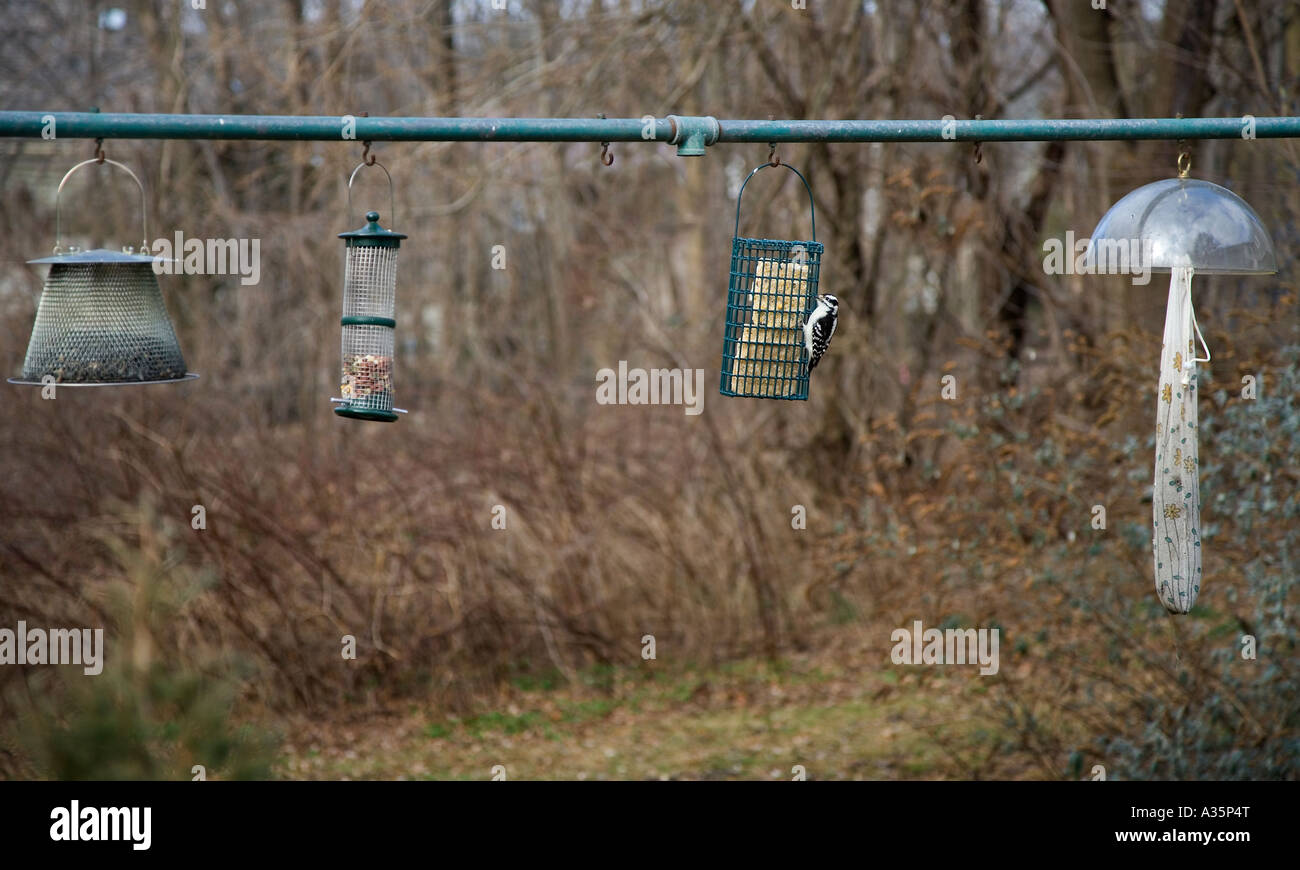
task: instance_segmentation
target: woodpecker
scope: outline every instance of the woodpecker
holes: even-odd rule
[[[827,294],[818,296],[817,304],[807,320],[803,328],[805,344],[809,359],[809,371],[815,368],[826,351],[837,326],[838,316],[838,301],[835,296]]]

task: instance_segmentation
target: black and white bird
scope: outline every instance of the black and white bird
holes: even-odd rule
[[[826,351],[837,326],[838,318],[838,301],[835,296],[827,294],[818,296],[817,304],[803,327],[805,345],[809,360],[809,371],[815,368]]]

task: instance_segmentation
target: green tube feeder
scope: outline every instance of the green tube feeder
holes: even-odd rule
[[[393,407],[393,377],[396,262],[400,242],[408,236],[382,227],[379,212],[369,211],[363,228],[338,234],[345,244],[345,263],[342,326],[342,354],[341,397],[333,399],[335,415],[352,419],[383,422],[393,422],[405,410]],[[383,165],[362,163],[349,178],[349,207],[352,181],[363,165]]]

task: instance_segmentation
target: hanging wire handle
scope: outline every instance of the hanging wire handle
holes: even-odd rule
[[[733,235],[738,238],[738,233],[741,206],[741,202],[745,188],[754,175],[763,169],[780,166],[790,170],[799,178],[808,194],[810,205],[811,233],[811,241],[816,242],[815,217],[815,206],[811,189],[806,179],[799,171],[789,164],[768,162],[755,167],[746,178],[738,194],[735,225]]]
[[[355,167],[349,178],[347,188],[348,212],[349,218],[352,213],[352,190],[353,182],[358,172],[363,168],[371,166],[377,166],[384,171],[390,190],[390,211],[388,216],[390,228],[395,224],[395,205],[394,188],[391,175],[384,165],[371,156],[369,161],[364,160]]]
[[[63,176],[56,191],[56,237],[53,253],[60,256],[63,252],[61,241],[61,194],[66,184],[73,174],[85,166],[106,164],[119,168],[130,176],[140,190],[142,215],[142,250],[148,250],[147,215],[147,201],[142,183],[132,170],[122,163],[106,158],[101,145],[97,145],[96,156],[75,165]]]
[[[775,167],[781,165],[780,157],[776,154],[777,146],[776,142],[769,142],[769,151],[767,159],[767,165]]]

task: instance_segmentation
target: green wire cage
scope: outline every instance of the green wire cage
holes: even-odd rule
[[[366,225],[359,229],[338,234],[345,242],[345,264],[342,326],[342,353],[341,398],[335,398],[334,414],[345,418],[382,422],[394,422],[404,410],[394,407],[393,378],[396,264],[400,242],[408,236],[381,227],[379,212],[371,211],[366,214]],[[348,182],[348,201],[351,214],[351,187],[357,173],[363,166],[375,165],[388,172],[382,164],[364,162],[355,168]],[[389,176],[391,217],[393,205],[391,176]]]
[[[809,385],[808,357],[803,338],[803,325],[815,307],[823,246],[815,241],[815,210],[810,187],[802,174],[787,164],[768,162],[753,169],[738,192],[731,261],[719,392],[724,396],[800,400],[808,399]],[[740,209],[745,187],[760,170],[783,165],[798,177],[809,195],[812,239],[804,241],[747,238],[739,236]]]

